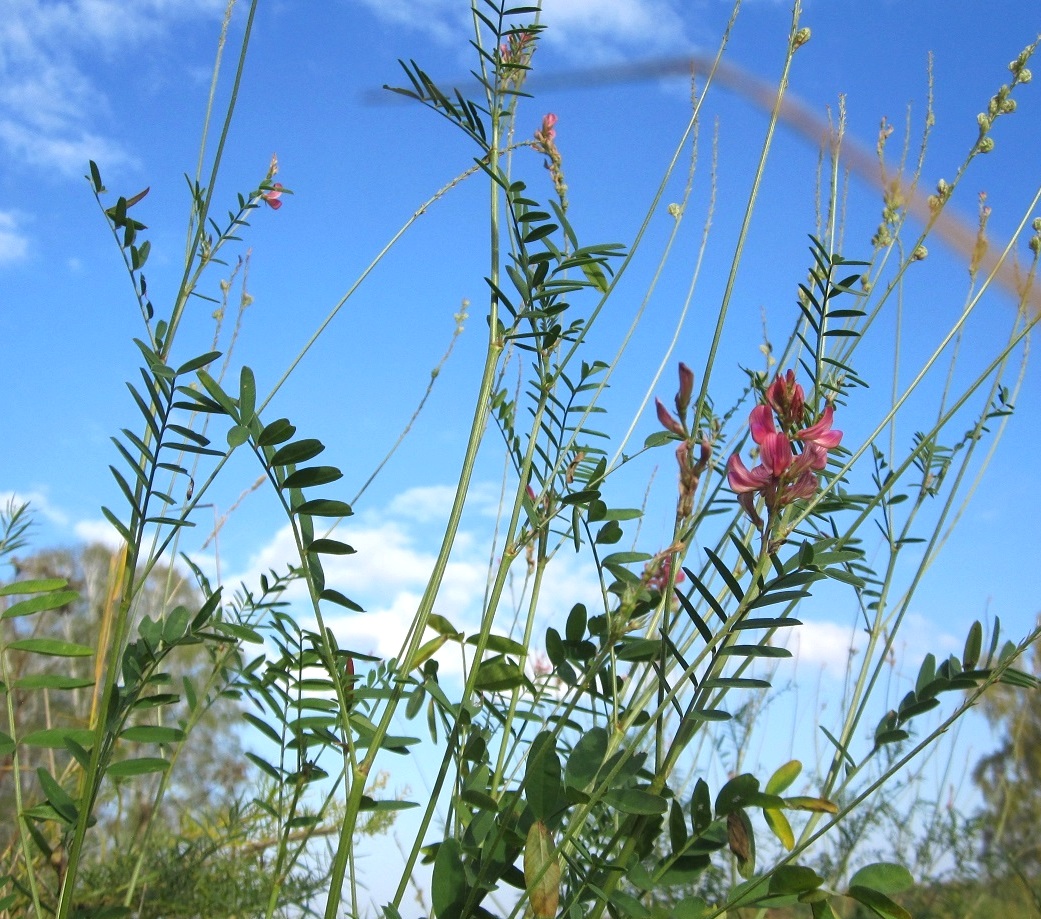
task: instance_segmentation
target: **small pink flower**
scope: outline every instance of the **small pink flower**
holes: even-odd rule
[[[558,120],[558,116],[553,113],[547,113],[543,118],[540,131],[538,132],[544,142],[548,144],[555,139],[555,126]]]
[[[668,555],[662,560],[658,568],[647,580],[648,587],[661,593],[668,587],[670,575],[672,570],[672,556]],[[681,568],[676,575],[674,583],[677,584],[682,583],[687,578]],[[648,567],[650,568],[653,562]]]
[[[270,191],[262,193],[260,196],[273,210],[279,209],[282,205],[281,197],[283,189],[282,183],[275,183]]]

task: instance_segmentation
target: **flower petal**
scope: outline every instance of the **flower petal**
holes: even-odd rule
[[[765,437],[776,432],[771,409],[768,405],[757,405],[751,412],[749,416],[749,428],[754,441],[762,446]]]

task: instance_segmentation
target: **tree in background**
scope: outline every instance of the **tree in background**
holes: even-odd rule
[[[209,645],[178,648],[166,663],[157,691],[182,697],[172,705],[158,706],[139,725],[135,756],[164,755],[174,763],[168,771],[117,778],[108,783],[97,808],[96,844],[85,872],[86,904],[119,907],[128,880],[136,870],[144,871],[135,900],[135,916],[150,917],[254,915],[265,910],[269,893],[267,861],[274,843],[262,780],[244,754],[236,726],[244,708],[234,681],[242,662],[233,655],[222,661]],[[62,778],[74,767],[73,756],[61,742],[60,731],[86,729],[97,700],[93,688],[104,661],[93,656],[52,656],[15,652],[7,654],[7,670],[0,684],[0,710],[7,710],[9,692],[15,732],[25,743],[19,776],[23,801],[32,799],[38,768]],[[3,622],[7,642],[28,638],[47,639],[103,649],[122,555],[99,545],[39,551],[10,561],[10,580],[66,580],[65,604],[32,616],[12,617]],[[174,568],[156,566],[139,595],[137,617],[158,619],[179,605],[197,609],[202,601],[195,586]],[[325,873],[318,864],[298,865],[283,891],[284,905],[302,907],[320,890]],[[18,825],[12,820],[0,825],[0,872],[18,876]],[[5,752],[0,757],[0,813],[17,813],[13,754]],[[62,842],[45,818],[31,828],[47,844],[55,872],[63,871]],[[191,744],[176,744],[176,738],[191,729]],[[154,742],[168,735],[172,743]]]

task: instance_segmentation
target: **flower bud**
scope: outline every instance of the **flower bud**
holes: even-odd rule
[[[660,400],[656,398],[656,409],[658,420],[666,430],[682,438],[686,438],[686,433],[680,423],[672,416],[668,410]]]
[[[679,365],[679,389],[675,398],[675,403],[677,411],[682,419],[685,415],[691,398],[694,381],[694,376],[693,372],[686,364],[681,362]]]

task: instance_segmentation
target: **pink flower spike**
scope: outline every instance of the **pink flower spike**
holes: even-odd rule
[[[261,198],[274,210],[279,209],[283,203],[280,199],[282,194],[283,186],[279,183],[275,183],[270,191],[261,194]]]
[[[548,113],[543,117],[540,133],[545,141],[552,141],[555,137],[555,126],[558,120],[558,116],[553,113]]]
[[[834,408],[828,404],[817,422],[796,434],[797,438],[808,444],[816,444],[828,451],[839,445],[844,432],[832,430]]]

